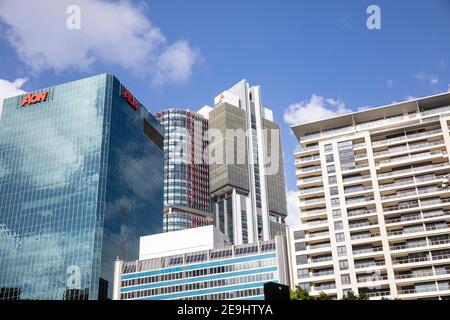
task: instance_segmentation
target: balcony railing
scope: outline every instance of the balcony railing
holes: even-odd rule
[[[324,191],[324,188],[322,187],[318,188],[313,188],[300,190],[300,192],[299,192],[301,195],[315,193]]]
[[[368,197],[366,198],[349,199],[346,200],[346,205],[354,204],[357,203],[373,201],[375,199],[372,197]]]
[[[391,148],[387,150],[374,153],[375,157],[384,155],[388,155],[393,154],[404,151],[410,151],[415,150],[426,147],[432,147],[438,145],[440,145],[446,143],[442,140],[438,140],[440,141],[427,142],[425,143],[415,144],[407,146],[403,146],[399,147]]]
[[[369,248],[365,249],[353,250],[353,254],[358,254],[373,253],[382,251],[384,249],[381,247],[377,247],[373,248]]]
[[[328,256],[330,257],[325,257],[309,259],[308,262],[309,263],[318,263],[332,261],[332,256]]]
[[[408,155],[400,157],[393,158],[385,160],[380,161],[378,164],[382,165],[383,164],[388,164],[392,163],[401,162],[405,160],[409,160],[424,157],[426,157],[438,155],[446,156],[446,153],[441,151],[434,151],[430,152],[423,152],[416,154]]]
[[[369,164],[367,163],[361,163],[363,164],[359,164],[343,167],[342,166],[341,171],[348,171],[358,169],[365,168],[369,167]]]
[[[344,191],[345,194],[359,192],[374,190],[372,186],[360,186],[358,187],[345,188]]]
[[[417,272],[406,274],[396,275],[395,278],[400,280],[403,279],[408,279],[424,277],[430,276],[434,276],[434,274],[432,270],[428,271]]]
[[[349,224],[349,228],[351,229],[355,228],[371,226],[378,225],[378,221],[368,221],[370,222],[365,222]]]
[[[356,210],[354,211],[348,211],[347,216],[349,217],[360,216],[365,215],[372,214],[376,213],[376,210]]]
[[[373,262],[361,263],[355,263],[355,269],[359,269],[371,267],[384,266],[385,266],[385,261],[371,261]]]
[[[402,245],[398,245],[392,246],[389,248],[392,250],[402,250],[406,249],[415,248],[426,246],[427,246],[427,242],[425,241],[423,242],[419,242]]]
[[[302,206],[314,204],[320,203],[325,201],[325,198],[321,197],[323,198],[318,198],[308,199],[300,201],[300,205]]]
[[[343,178],[343,183],[345,183],[359,181],[367,179],[369,179],[372,177],[369,175],[363,175],[365,176],[361,176],[351,177]]]
[[[314,177],[309,177],[301,179],[298,180],[299,185],[300,184],[304,184],[314,182],[323,181],[323,180],[322,176],[312,176]]]
[[[321,232],[317,233],[310,233],[306,235],[306,238],[314,238],[326,236],[329,236],[329,232]]]
[[[386,275],[381,275],[383,276],[378,276],[370,277],[372,276],[366,277],[361,277],[357,279],[357,282],[360,283],[374,282],[379,281],[383,281],[388,280],[388,276]]]
[[[378,174],[378,177],[381,178],[389,177],[394,175],[406,173],[412,173],[419,172],[423,170],[434,169],[436,169],[444,167],[449,166],[449,163],[441,163],[439,164],[435,164],[422,166],[411,168],[404,169],[383,173]]]
[[[331,248],[331,244],[330,243],[326,243],[324,244],[320,244],[310,245],[305,248],[308,250],[312,250],[324,248]]]
[[[389,290],[385,290],[383,291],[376,291],[367,293],[365,294],[369,297],[378,297],[389,296],[391,294]]]
[[[371,234],[367,233],[369,234],[365,234],[355,235],[351,236],[351,240],[363,239],[372,238],[380,236],[380,233],[369,233]]]
[[[313,156],[303,157],[299,159],[296,160],[296,163],[304,163],[317,160],[320,160],[320,155],[315,155]]]
[[[442,129],[437,129],[429,131],[415,134],[401,136],[401,137],[392,138],[379,141],[376,141],[372,142],[372,145],[375,146],[400,141],[412,139],[416,138],[421,137],[442,133]]]

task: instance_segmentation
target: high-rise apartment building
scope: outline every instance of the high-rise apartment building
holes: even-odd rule
[[[199,114],[189,110],[177,109],[168,109],[156,114],[157,118],[165,128],[164,151],[165,155],[164,168],[164,231],[167,232],[199,227],[213,224],[213,219],[210,209],[208,152],[208,120]]]
[[[237,244],[250,243],[260,240],[269,240],[277,234],[284,233],[284,220],[287,214],[283,163],[279,125],[273,121],[272,111],[263,107],[259,85],[250,87],[247,81],[243,80],[221,94],[215,100],[215,107],[209,111],[210,189],[213,198],[212,211],[215,216],[215,225],[227,235],[231,243]]]
[[[301,149],[295,156],[301,227],[290,232],[291,242],[292,284],[310,290],[312,295],[318,295],[321,291],[339,298],[349,290],[375,298],[385,297],[405,299],[450,299],[450,188],[446,182],[450,172],[449,154],[450,148],[450,93],[438,95],[376,108],[319,121],[293,126],[292,130],[300,141]]]
[[[140,255],[140,260],[126,262],[117,260],[115,264],[114,300],[264,300],[264,283],[273,282],[287,285],[289,281],[289,272],[287,264],[287,250],[285,237],[279,236],[269,241],[238,245],[225,245],[225,235],[213,226],[208,226],[160,234],[141,238]]]
[[[0,299],[112,299],[113,264],[117,256],[127,259],[138,258],[140,236],[162,232],[163,198],[163,127],[113,75],[102,74],[96,76],[51,87],[5,100],[0,122]]]

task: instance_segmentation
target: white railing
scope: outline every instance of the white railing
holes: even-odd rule
[[[376,141],[372,142],[372,145],[375,146],[400,141],[412,139],[420,137],[422,137],[435,134],[442,133],[442,130],[440,129],[437,129],[429,131],[426,132],[409,135],[406,135],[399,137],[387,139],[386,140]]]
[[[372,238],[380,236],[380,233],[367,233],[369,234],[365,234],[355,235],[351,236],[351,240],[355,240],[362,239]]]

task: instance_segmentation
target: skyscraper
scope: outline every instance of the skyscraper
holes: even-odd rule
[[[170,109],[157,113],[156,117],[165,128],[164,150],[165,154],[164,171],[164,231],[167,232],[199,227],[213,224],[213,219],[210,209],[208,150],[208,142],[207,138],[208,122],[204,117],[189,110],[177,109]]]
[[[272,239],[276,234],[285,232],[283,223],[287,214],[283,164],[280,133],[279,126],[273,120],[272,111],[263,107],[259,85],[250,87],[247,81],[243,80],[221,94],[215,99],[215,107],[209,111],[210,187],[213,198],[212,210],[215,216],[215,225],[227,235],[231,243],[240,244]]]
[[[126,259],[138,259],[139,236],[162,232],[163,206],[163,138],[164,130],[157,120],[148,112],[114,76],[106,74],[96,76],[55,86],[5,100],[0,126],[0,299],[106,299],[112,297],[113,264],[117,256]]]
[[[301,227],[291,232],[292,285],[298,285],[310,291],[311,295],[316,296],[324,292],[339,299],[350,290],[358,294],[367,294],[370,298],[379,299],[384,296],[403,299],[450,299],[450,189],[448,183],[450,172],[449,154],[450,148],[450,93],[433,96],[353,113],[319,121],[292,126],[292,130],[300,141],[301,150],[295,154],[296,172],[299,190]]]

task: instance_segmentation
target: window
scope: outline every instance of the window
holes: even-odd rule
[[[331,165],[327,166],[327,172],[330,173],[334,173],[335,171],[335,167],[334,165]]]
[[[326,144],[324,147],[325,152],[332,152],[333,148],[332,149],[332,144]]]
[[[330,193],[333,197],[333,195],[337,195],[338,193],[338,187],[331,187],[330,189]]]
[[[336,242],[341,243],[339,242],[343,242],[345,241],[345,237],[344,233],[338,233],[336,235],[335,234]]]
[[[339,263],[340,270],[347,270],[349,268],[348,264],[348,260],[340,260]]]
[[[310,288],[310,283],[308,282],[304,283],[299,283],[299,286],[301,289],[308,290],[309,292]]]
[[[337,183],[337,179],[336,176],[329,176],[328,178],[329,184],[335,184]]]
[[[333,217],[333,218],[338,219],[336,218],[341,218],[342,216],[341,211],[340,209],[336,209],[332,211]]]
[[[334,222],[334,229],[337,230],[342,230],[343,228],[343,222],[341,221],[338,221]]]
[[[346,246],[338,246],[337,248],[338,256],[346,256],[347,253]]]
[[[309,277],[309,270],[307,269],[299,269],[298,268],[297,273],[298,278],[305,278]]]
[[[341,281],[342,285],[347,285],[351,283],[350,279],[350,275],[348,274],[342,274],[341,277]]]
[[[295,231],[294,234],[294,239],[296,240],[300,239],[304,239],[305,238],[305,234],[303,230],[301,231]]]
[[[302,243],[295,243],[295,251],[298,251],[296,252],[306,250],[306,246],[304,242],[300,242]]]
[[[333,198],[335,199],[331,199],[331,203],[332,207],[336,207],[340,205],[340,201],[339,198]]]
[[[326,162],[329,163],[330,163],[334,162],[334,158],[333,154],[328,154],[330,155],[326,155]]]
[[[308,259],[307,260],[307,255],[300,255],[296,256],[296,261],[297,265],[306,264]]]

